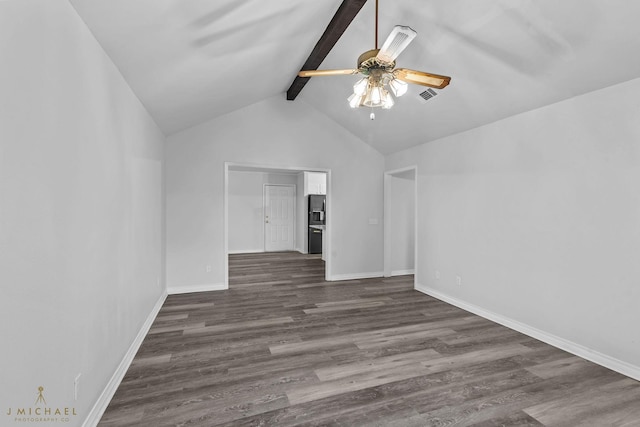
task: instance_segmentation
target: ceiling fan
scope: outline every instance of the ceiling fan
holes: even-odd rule
[[[375,9],[375,49],[364,52],[359,56],[356,69],[320,70],[301,70],[297,76],[305,77],[361,74],[365,76],[354,85],[354,93],[348,98],[349,104],[352,108],[363,107],[381,107],[387,109],[394,105],[394,101],[387,88],[398,98],[407,92],[407,82],[439,89],[446,87],[450,81],[450,77],[403,68],[395,68],[397,57],[418,34],[408,26],[395,26],[381,48],[378,50],[378,0],[376,0]],[[371,119],[375,117],[372,112]]]

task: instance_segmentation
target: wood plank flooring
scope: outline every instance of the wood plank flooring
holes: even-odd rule
[[[230,259],[230,290],[169,296],[103,417],[100,426],[416,426],[640,426],[640,383],[621,375],[413,290],[413,276],[324,283],[324,264],[319,257],[293,253],[231,255]]]

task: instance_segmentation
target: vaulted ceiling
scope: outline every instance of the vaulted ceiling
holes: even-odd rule
[[[640,2],[611,0],[380,0],[379,36],[382,43],[394,25],[410,25],[419,35],[397,60],[397,66],[452,76],[452,84],[427,101],[418,95],[427,88],[413,85],[391,110],[376,110],[376,120],[370,121],[368,108],[351,110],[346,101],[358,76],[313,77],[294,102],[307,102],[384,154],[397,151],[621,82],[640,77]],[[270,97],[284,95],[343,0],[70,0],[164,133],[171,134]],[[368,0],[319,68],[355,68],[358,55],[374,47],[374,0]]]

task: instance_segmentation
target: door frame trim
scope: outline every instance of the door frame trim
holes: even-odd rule
[[[296,204],[297,196],[296,185],[292,184],[273,184],[263,183],[263,228],[262,232],[263,236],[263,248],[264,252],[268,252],[267,247],[266,222],[265,224],[264,218],[266,215],[266,200],[267,194],[266,190],[268,186],[288,187],[293,188],[293,198],[294,202],[293,207],[293,233],[292,250],[295,250],[297,233],[296,234],[297,225]]]
[[[384,259],[383,263],[384,269],[384,277],[391,277],[392,273],[391,258],[391,239],[392,227],[390,219],[392,206],[390,205],[391,180],[394,176],[414,170],[414,190],[413,194],[414,200],[414,289],[417,283],[419,265],[418,262],[418,197],[418,165],[412,165],[406,167],[385,172],[384,175],[384,232],[384,242],[383,246],[384,252]]]
[[[228,215],[229,197],[228,193],[229,187],[229,170],[235,168],[241,168],[248,171],[270,171],[274,173],[278,171],[317,172],[327,173],[326,202],[326,215],[325,234],[322,238],[326,238],[325,248],[327,253],[325,264],[325,280],[332,281],[332,258],[331,254],[332,242],[332,223],[333,219],[332,210],[332,169],[313,167],[287,166],[245,163],[224,161],[223,176],[223,227],[224,279],[224,289],[228,289],[229,285],[229,221]]]

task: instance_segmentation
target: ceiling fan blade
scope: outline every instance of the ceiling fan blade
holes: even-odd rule
[[[357,69],[340,69],[338,70],[303,70],[298,73],[299,78],[300,77],[326,76],[339,75],[351,75],[356,74],[360,71]]]
[[[450,82],[451,78],[447,76],[443,76],[409,69],[400,68],[394,70],[393,73],[396,78],[405,82],[441,89],[447,86]]]
[[[417,34],[414,30],[407,26],[396,25],[393,29],[380,50],[377,55],[378,60],[389,63],[393,63],[398,56],[409,44],[416,36]]]

